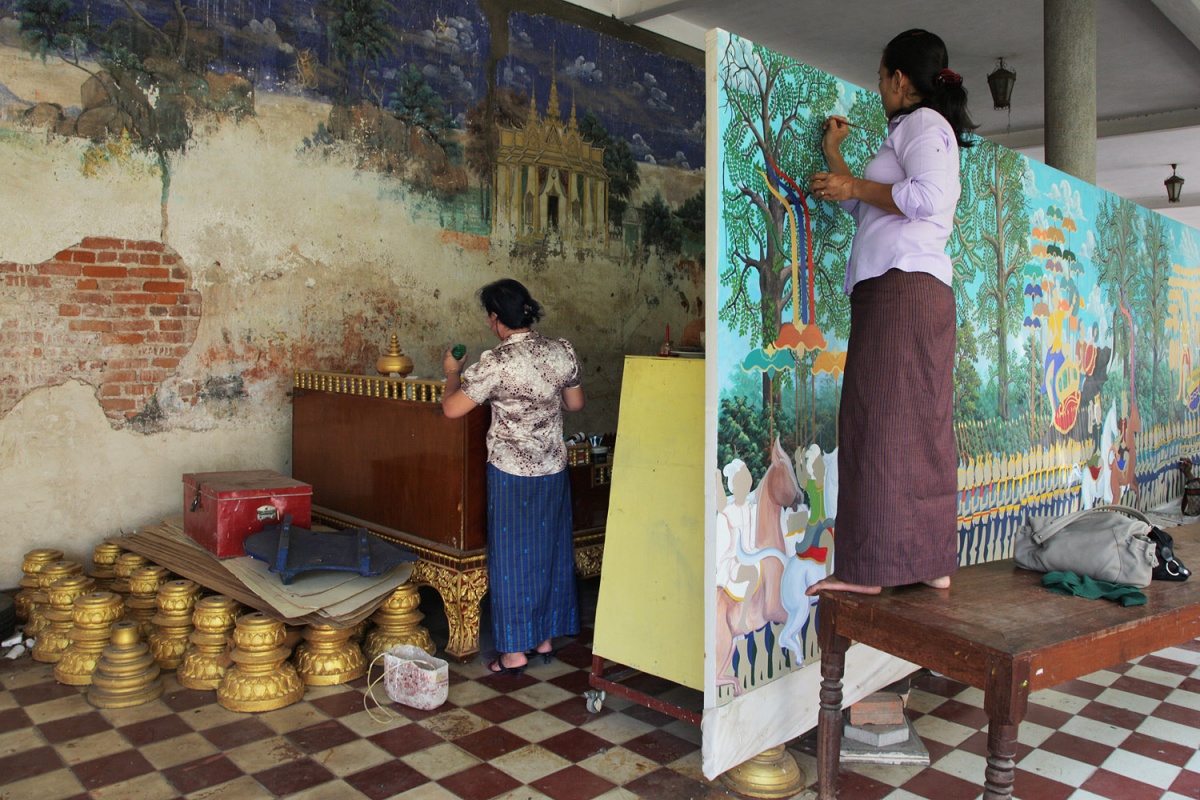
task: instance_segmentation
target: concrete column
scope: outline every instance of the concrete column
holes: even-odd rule
[[[1096,137],[1097,133],[1096,86],[1097,13],[1095,0],[1044,0],[1045,155],[1047,164],[1092,184],[1096,183]]]

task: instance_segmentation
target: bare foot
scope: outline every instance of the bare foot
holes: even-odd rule
[[[850,592],[873,595],[881,592],[881,586],[871,586],[847,583],[832,575],[811,585],[804,593],[808,596],[815,596],[820,592],[825,590]]]
[[[921,582],[935,589],[948,589],[951,584],[951,580],[949,576],[945,576],[933,579]]]

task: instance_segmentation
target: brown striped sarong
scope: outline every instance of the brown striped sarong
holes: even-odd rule
[[[955,351],[956,309],[952,288],[927,273],[892,270],[879,277],[856,283],[851,294],[851,326],[839,417],[839,493],[835,530],[835,576],[846,582],[886,587],[918,582],[952,574],[957,568],[957,456],[953,425],[953,380]]]

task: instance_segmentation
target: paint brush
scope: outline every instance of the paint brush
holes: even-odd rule
[[[853,129],[857,129],[878,135],[881,133],[879,130],[866,126],[844,120],[840,120],[837,124],[843,124]]]

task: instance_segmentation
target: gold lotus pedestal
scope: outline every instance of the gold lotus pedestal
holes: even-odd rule
[[[14,598],[14,608],[18,622],[28,622],[32,603],[31,595],[38,591],[38,575],[47,564],[61,560],[65,557],[63,551],[50,548],[40,548],[29,551],[24,555],[22,565],[23,576],[19,583],[21,589]]]
[[[222,595],[213,595],[197,600],[193,613],[193,631],[189,636],[190,645],[186,651],[176,673],[179,683],[188,689],[216,690],[227,670],[226,655],[227,644],[234,629],[239,606],[232,598]]]
[[[132,620],[123,620],[112,625],[110,643],[102,652],[98,660],[87,695],[88,703],[99,708],[121,708],[139,705],[159,697],[164,690],[160,669],[155,663],[147,645],[140,640],[138,623]]]
[[[123,618],[124,608],[120,596],[108,591],[88,593],[76,598],[73,608],[73,627],[71,633],[71,643],[55,666],[54,675],[58,682],[69,685],[81,686],[90,684],[99,657],[110,641],[110,627]]]
[[[47,624],[38,636],[32,651],[32,659],[46,663],[57,663],[71,643],[70,635],[73,628],[73,606],[75,598],[94,591],[94,579],[83,575],[73,575],[56,581],[47,590],[50,607],[43,612]]]
[[[721,778],[727,787],[738,793],[746,796],[771,800],[795,796],[806,784],[805,775],[785,746],[781,744],[767,749],[753,758],[722,774]]]
[[[156,596],[158,612],[152,619],[154,628],[149,638],[149,648],[157,665],[164,670],[174,670],[180,665],[189,643],[189,636],[194,630],[192,619],[193,612],[201,587],[194,581],[182,579],[166,582],[160,587]]]
[[[146,557],[135,553],[127,552],[119,556],[114,563],[115,576],[110,590],[124,598],[130,594],[129,581],[133,571],[152,564]]]
[[[106,540],[95,547],[93,554],[93,568],[90,573],[91,577],[95,580],[96,591],[110,591],[116,576],[115,565],[117,559],[124,551],[117,543]]]
[[[217,690],[217,698],[220,705],[232,711],[245,712],[269,711],[285,707],[300,700],[306,687],[293,666],[286,662],[291,650],[283,646],[286,634],[283,624],[261,613],[250,613],[238,618],[233,636],[235,647],[230,657],[234,663],[226,672]]]
[[[369,619],[376,625],[366,635],[362,648],[368,662],[398,645],[411,645],[419,647],[432,655],[436,653],[436,648],[427,629],[418,623],[425,617],[418,609],[420,597],[417,586],[410,582],[397,588]]]
[[[362,649],[352,638],[355,631],[354,627],[339,629],[319,624],[310,624],[303,631],[304,641],[297,647],[293,660],[298,673],[305,684],[311,686],[324,686],[345,683],[362,676],[366,671],[367,665]]]
[[[154,630],[153,620],[158,610],[157,598],[158,590],[170,579],[170,572],[165,566],[149,565],[134,570],[128,577],[129,595],[125,598],[126,616],[139,624],[139,637],[144,642],[148,642]]]
[[[45,564],[37,575],[37,588],[29,594],[30,604],[25,632],[26,637],[39,637],[48,624],[45,613],[49,608],[49,587],[59,579],[82,574],[82,567],[77,561],[61,560]]]

